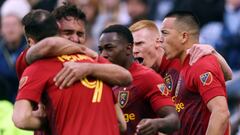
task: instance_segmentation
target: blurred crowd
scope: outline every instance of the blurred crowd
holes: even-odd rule
[[[76,5],[86,13],[87,17],[87,37],[88,35],[87,45],[92,49],[97,50],[97,43],[100,32],[107,26],[111,24],[118,23],[129,26],[135,22],[144,19],[154,20],[159,27],[165,15],[172,10],[188,10],[194,12],[199,18],[201,25],[201,29],[200,42],[206,44],[211,44],[226,60],[232,69],[233,71],[233,80],[227,82],[227,86],[229,106],[232,116],[230,117],[234,127],[233,134],[237,134],[240,135],[240,131],[237,133],[240,128],[240,66],[240,0],[66,0],[69,2]],[[15,70],[15,65],[16,59],[22,51],[27,47],[26,40],[23,35],[23,31],[20,19],[32,9],[43,9],[51,11],[56,7],[62,4],[65,0],[0,0],[0,7],[1,22],[0,33],[0,100],[6,100],[13,103],[18,89],[18,79]],[[0,117],[1,115],[1,110],[0,111]]]

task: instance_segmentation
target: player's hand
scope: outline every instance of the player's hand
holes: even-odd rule
[[[45,105],[41,103],[38,104],[38,109],[34,111],[32,111],[33,116],[40,118],[45,118],[47,116],[45,108]]]
[[[57,86],[61,89],[65,88],[63,87],[68,87],[72,85],[75,82],[80,80],[89,74],[89,63],[84,63],[70,62],[66,62],[62,65],[64,66],[54,78],[55,84]]]
[[[139,123],[136,128],[136,134],[139,135],[154,135],[158,133],[158,129],[156,121],[153,119],[142,119]]]
[[[86,48],[82,49],[82,53],[94,59],[96,59],[98,57],[98,53],[84,46]]]
[[[190,59],[189,64],[192,65],[200,58],[206,55],[212,54],[215,50],[211,45],[205,44],[194,44],[191,48],[187,50],[187,54],[190,54]]]

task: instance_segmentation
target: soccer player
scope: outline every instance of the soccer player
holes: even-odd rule
[[[143,66],[144,65],[153,68],[154,70],[164,77],[166,85],[167,85],[170,92],[174,92],[177,83],[179,72],[181,67],[180,62],[178,59],[171,60],[167,60],[165,54],[164,56],[164,51],[161,46],[160,39],[160,34],[159,30],[157,26],[153,21],[147,20],[142,20],[135,23],[129,27],[133,35],[134,39],[134,45],[133,50],[134,56],[137,60],[141,58]],[[195,62],[201,57],[212,53],[213,54],[217,57],[220,64],[224,73],[225,77],[226,80],[230,80],[232,77],[232,72],[230,68],[222,56],[216,52],[213,48],[208,45],[204,45],[198,44],[200,45],[195,45],[191,48],[189,49],[190,59],[190,64],[194,63]]]
[[[24,51],[19,57],[16,64],[16,69],[19,77],[20,77],[25,68],[34,61],[43,57],[48,57],[61,55],[63,54],[82,53],[97,59],[100,63],[106,63],[106,61],[102,59],[97,57],[98,55],[97,53],[82,45],[86,42],[85,28],[86,22],[86,17],[84,13],[75,6],[70,4],[66,4],[59,7],[54,10],[53,13],[58,23],[60,33],[59,34],[60,37],[50,37],[42,40],[27,50]],[[123,85],[125,86],[131,83],[131,76],[129,72],[123,68],[119,66],[111,64],[99,64],[90,66],[81,63],[77,65],[82,69],[75,72],[79,72],[83,75],[68,81],[64,81],[62,77],[58,75],[56,78],[57,82],[55,83],[61,88],[66,85],[69,86],[75,81],[79,81],[83,77],[89,74],[93,76],[106,82],[111,85]],[[67,74],[73,78],[75,70],[72,70],[64,66],[60,73]],[[68,62],[63,64],[65,65],[73,64],[72,62]],[[86,73],[83,69],[87,70]],[[72,48],[68,47],[71,46]]]
[[[25,69],[22,75],[19,87],[19,92],[17,96],[17,100],[14,107],[13,120],[17,127],[25,129],[38,129],[42,128],[44,123],[39,117],[33,116],[32,113],[36,106],[41,101],[46,105],[47,121],[49,128],[46,132],[49,134],[53,134],[66,135],[70,133],[73,135],[85,134],[112,135],[119,135],[119,130],[117,121],[117,117],[114,106],[115,102],[111,88],[105,84],[100,80],[93,78],[86,77],[82,79],[80,83],[76,83],[65,90],[61,90],[57,87],[55,85],[53,78],[62,68],[62,62],[69,61],[85,62],[85,64],[92,63],[96,63],[93,59],[85,55],[79,54],[74,54],[70,55],[64,55],[43,60],[36,61]],[[26,15],[23,20],[25,33],[30,46],[35,44],[38,41],[46,37],[56,35],[58,31],[58,27],[55,19],[49,12],[41,10],[35,10]]]
[[[99,49],[101,56],[108,59],[111,63],[117,64],[129,70],[133,78],[133,82],[130,86],[126,87],[119,87],[117,86],[113,88],[114,93],[124,113],[125,119],[127,122],[127,133],[125,134],[131,135],[135,133],[139,134],[150,135],[154,135],[159,132],[164,133],[171,133],[175,131],[179,128],[179,123],[177,114],[174,106],[168,93],[167,87],[166,87],[162,78],[155,72],[151,69],[144,66],[134,61],[132,50],[133,44],[133,38],[131,33],[129,29],[122,25],[111,25],[103,30],[100,36],[99,43]]]
[[[182,67],[181,68],[179,78],[175,92],[175,100],[176,106],[179,106],[178,111],[181,123],[181,129],[175,134],[182,135],[204,135],[202,134],[211,135],[228,135],[229,133],[228,129],[229,125],[229,112],[227,102],[226,90],[224,78],[221,68],[217,60],[213,55],[209,55],[202,57],[195,63],[191,67],[189,63],[191,57],[187,54],[187,50],[195,44],[199,44],[199,24],[197,18],[190,12],[180,11],[176,11],[168,14],[163,21],[161,29],[161,34],[160,41],[163,47],[167,59],[171,59],[178,58],[180,61]]]

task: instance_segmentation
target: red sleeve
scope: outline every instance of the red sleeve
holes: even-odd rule
[[[149,90],[147,93],[145,98],[148,98],[150,101],[152,107],[155,112],[160,108],[164,106],[174,106],[174,104],[170,96],[170,92],[169,91],[164,83],[164,82],[163,78],[153,71],[152,71],[148,73],[145,80],[149,80],[145,82],[145,85],[149,85],[146,87],[150,89]]]
[[[196,68],[195,71],[194,82],[201,95],[202,96],[205,103],[206,103],[213,98],[217,96],[226,96],[226,90],[224,78],[221,68],[217,60],[214,56],[207,56],[202,60],[198,63],[205,66],[201,66],[201,68]]]
[[[43,72],[46,70],[41,70],[41,66],[37,64],[39,64],[39,62],[35,62],[37,63],[34,63],[25,69],[22,75],[21,79],[19,83],[19,90],[17,95],[16,100],[25,99],[33,101],[37,103],[40,101],[41,97],[42,94],[46,84],[47,84],[48,78],[44,75],[48,74]]]
[[[97,57],[97,61],[98,63],[107,64],[111,64],[111,62],[110,62],[106,59],[103,57],[99,56]]]
[[[26,58],[26,54],[28,49],[25,49],[19,56],[17,59],[16,64],[16,71],[18,79],[20,79],[24,70],[26,69],[28,65],[27,66]]]

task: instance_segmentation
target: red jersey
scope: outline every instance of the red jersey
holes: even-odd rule
[[[106,85],[101,81],[87,78],[82,79],[81,82],[75,84],[70,87],[63,90],[59,90],[55,85],[53,79],[56,74],[62,69],[62,62],[68,61],[87,62],[94,62],[92,59],[83,55],[78,54],[74,55],[64,55],[57,58],[54,58],[36,61],[28,67],[25,70],[21,78],[21,84],[19,87],[19,92],[17,96],[17,100],[26,99],[38,103],[42,100],[46,106],[48,123],[51,130],[50,133],[52,135],[89,135],[93,134],[102,135],[118,135],[119,131],[114,103],[113,93],[110,87]]]
[[[159,72],[158,72],[164,79],[166,85],[169,90],[170,94],[171,92],[173,97],[175,91],[178,80],[181,67],[181,64],[179,59],[167,60],[165,56],[165,54],[162,59],[161,66],[159,68]]]
[[[25,69],[25,67],[26,69],[28,65],[26,61],[26,54],[28,49],[25,49],[18,57],[16,61],[16,71],[18,79],[20,79],[22,74]]]
[[[217,96],[226,96],[226,90],[224,78],[222,71],[218,62],[216,58],[211,55],[205,56],[198,60],[194,65],[190,66],[189,61],[190,57],[188,55],[184,62],[181,70],[179,79],[175,93],[175,97],[176,109],[179,114],[179,116],[181,123],[181,129],[175,135],[204,135],[207,129],[211,113],[209,111],[207,107],[207,103],[212,99]],[[225,135],[228,135],[228,128],[225,133]]]
[[[127,133],[125,134],[132,135],[136,132],[136,127],[139,122],[144,118],[156,118],[156,114],[155,112],[159,109],[164,106],[174,106],[170,96],[168,96],[168,91],[164,83],[164,80],[155,72],[153,70],[143,66],[135,62],[134,62],[129,69],[130,72],[133,78],[133,81],[131,85],[127,87],[114,87],[113,90],[116,98],[117,98],[121,108],[122,108],[124,113],[125,119],[127,123]]]

